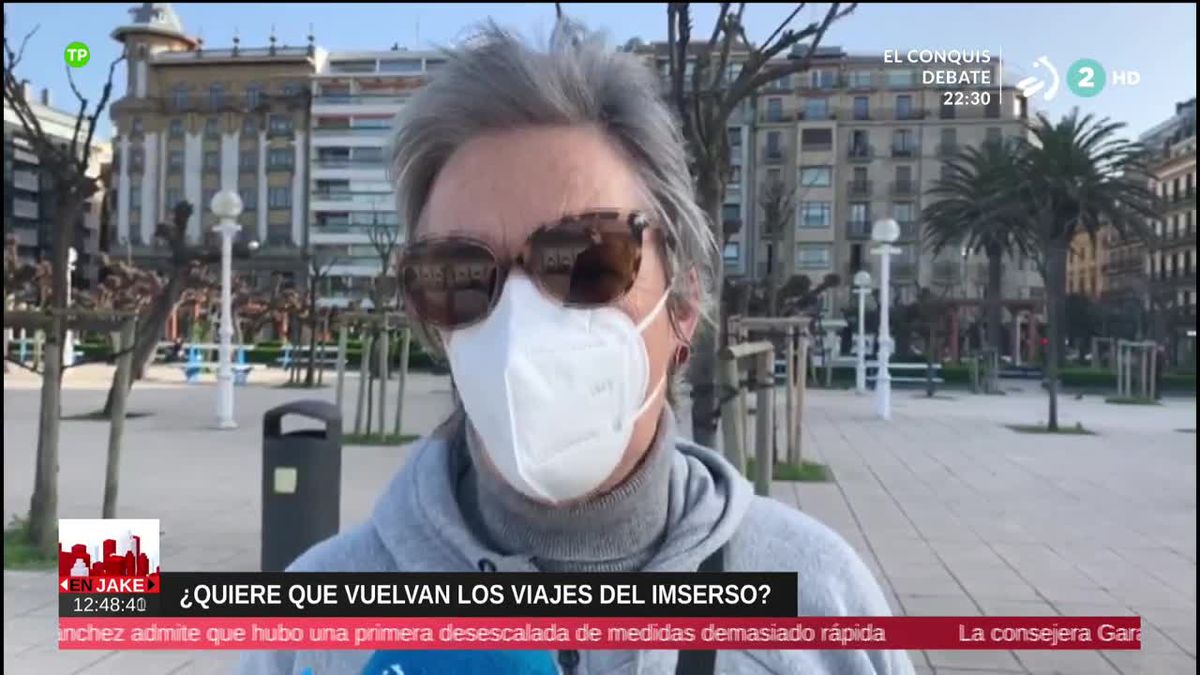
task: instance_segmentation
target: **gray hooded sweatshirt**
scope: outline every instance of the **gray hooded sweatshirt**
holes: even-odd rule
[[[666,411],[652,449],[627,481],[614,491],[580,506],[556,509],[531,502],[488,472],[477,472],[479,450],[465,424],[453,419],[413,449],[412,457],[391,482],[367,522],[314,546],[291,565],[289,571],[394,572],[695,571],[703,560],[723,545],[726,571],[770,571],[798,573],[800,616],[886,616],[891,613],[877,582],[851,547],[837,534],[801,512],[773,500],[755,496],[750,484],[720,455],[676,437],[673,415]],[[909,675],[914,670],[906,651],[825,651],[717,651],[715,673],[735,675],[779,675],[797,673],[820,675]],[[239,667],[242,675],[360,675],[372,653],[365,651],[246,652]],[[670,675],[676,672],[677,651],[583,651],[573,656],[578,662],[569,675]]]

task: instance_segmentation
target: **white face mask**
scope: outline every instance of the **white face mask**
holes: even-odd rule
[[[546,297],[527,276],[510,276],[491,315],[476,325],[449,333],[446,348],[458,391],[470,421],[482,439],[488,457],[508,483],[530,498],[556,503],[577,499],[596,489],[613,474],[631,438],[634,425],[665,385],[666,374],[649,393],[649,358],[641,333],[665,306],[666,293],[639,325],[615,307],[583,309],[565,307]]]

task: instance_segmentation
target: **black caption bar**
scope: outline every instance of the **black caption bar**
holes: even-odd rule
[[[163,573],[157,601],[138,611],[126,611],[124,605],[95,607],[83,612],[65,597],[60,600],[60,616],[351,617],[497,617],[592,617],[794,617],[798,614],[797,579],[795,573],[626,573],[604,574],[518,573]]]

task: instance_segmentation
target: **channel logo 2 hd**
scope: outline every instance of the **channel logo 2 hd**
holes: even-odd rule
[[[1124,70],[1116,69],[1108,71],[1096,60],[1085,58],[1074,61],[1066,72],[1066,84],[1075,95],[1084,98],[1097,96],[1106,86],[1117,86],[1132,87],[1140,83],[1140,72],[1129,69]],[[1061,83],[1059,72],[1046,56],[1041,56],[1033,63],[1033,67],[1046,75],[1032,75],[1019,81],[1016,86],[1024,97],[1030,98],[1041,92],[1044,100],[1048,102],[1056,98]]]

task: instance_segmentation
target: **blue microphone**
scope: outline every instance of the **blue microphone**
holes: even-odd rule
[[[457,675],[559,675],[551,651],[494,651],[472,650],[455,651],[437,650],[381,650],[374,653],[363,670],[361,675],[444,675],[451,672]]]

